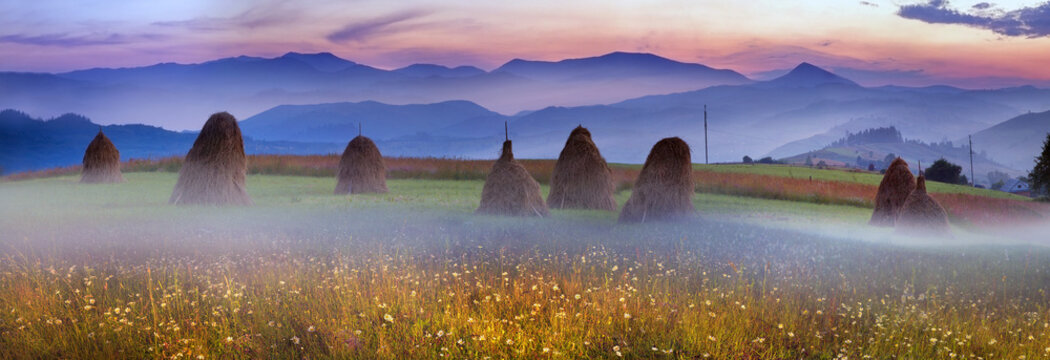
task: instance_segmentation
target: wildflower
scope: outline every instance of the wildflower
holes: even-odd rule
[[[309,332],[313,332],[315,331],[315,327],[312,325],[308,327],[307,331]]]
[[[625,319],[629,319],[631,318],[631,314],[627,313],[624,313],[623,315]]]
[[[293,336],[290,340],[295,344],[297,345],[300,344],[300,338],[296,336]]]
[[[229,336],[224,340],[228,343],[229,343],[233,342],[233,338]]]
[[[384,314],[383,319],[387,321],[388,322],[393,323],[394,321],[394,320],[393,316],[387,313],[388,314]]]

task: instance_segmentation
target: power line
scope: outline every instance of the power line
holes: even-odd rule
[[[704,106],[704,120],[705,142],[705,164],[709,164],[708,155],[708,131],[706,103]]]

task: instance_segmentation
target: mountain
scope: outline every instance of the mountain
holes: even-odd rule
[[[716,84],[742,84],[752,82],[744,76],[732,70],[714,69],[703,65],[684,63],[645,53],[613,52],[602,56],[576,59],[570,59],[553,62],[515,59],[497,68],[493,72],[507,72],[534,79],[551,81],[570,80],[578,81],[635,77],[685,77],[698,81]]]
[[[357,65],[359,65],[351,61],[340,58],[330,53],[326,52],[311,54],[306,54],[294,52],[289,52],[280,57],[280,58],[297,60],[307,64],[320,71],[327,72],[336,72],[348,69]]]
[[[240,56],[190,64],[162,63],[143,67],[86,69],[56,74],[0,73],[0,81],[17,77],[18,86],[10,86],[15,96],[0,96],[0,108],[14,108],[45,116],[57,116],[64,113],[77,113],[115,123],[141,123],[178,129],[194,129],[201,117],[223,109],[243,118],[276,106],[344,102],[376,101],[389,104],[424,104],[458,100],[472,101],[494,111],[510,114],[552,106],[574,106],[616,102],[651,94],[666,94],[717,85],[750,83],[748,79],[730,70],[717,70],[698,64],[683,63],[648,54],[613,53],[598,57],[550,63],[515,60],[490,73],[471,66],[447,67],[429,64],[419,64],[388,71],[353,62],[328,53],[307,54],[291,52],[275,58]],[[580,76],[565,76],[567,71]]]
[[[11,109],[0,111],[0,174],[80,164],[85,149],[100,129],[111,139],[120,152],[122,161],[134,158],[158,158],[185,154],[193,144],[197,134],[175,132],[156,127],[136,124],[128,125],[99,125],[79,114],[66,114],[47,120],[32,117],[25,113]],[[302,143],[257,141],[246,137],[245,148],[248,153],[288,153],[299,154],[328,153],[340,151],[345,144]]]
[[[311,105],[286,105],[278,106],[243,120],[240,124],[244,135],[259,139],[275,141],[322,142],[345,142],[358,134],[358,125],[362,124],[364,134],[374,139],[391,139],[419,134],[446,135],[461,137],[482,137],[492,135],[502,130],[503,116],[468,101],[451,101],[431,104],[413,105],[392,105],[371,101],[354,103],[348,102]],[[452,133],[441,131],[447,127],[454,126],[464,122],[485,123],[489,129],[476,125]]]
[[[813,87],[830,84],[846,85],[851,86],[860,86],[851,80],[842,77],[821,68],[805,62],[803,62],[786,74],[771,80],[759,83],[758,86],[769,87],[775,87],[798,88]]]
[[[393,72],[416,77],[447,77],[452,78],[476,76],[485,74],[485,71],[473,66],[460,66],[453,68],[432,64],[414,64],[409,66],[393,70]]]
[[[985,150],[994,158],[1014,168],[1027,171],[1034,167],[1034,159],[1041,153],[1043,144],[1050,132],[1050,111],[1035,113],[1029,113],[1015,117],[973,134],[974,148]]]

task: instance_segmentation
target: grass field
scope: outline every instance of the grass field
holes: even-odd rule
[[[864,225],[871,211],[865,207],[704,193],[694,196],[701,217],[681,224],[616,225],[614,212],[556,210],[546,220],[474,216],[482,181],[391,179],[389,195],[332,196],[333,177],[250,175],[247,188],[258,205],[249,208],[173,207],[165,205],[176,178],[172,172],[127,173],[127,184],[89,186],[77,184],[72,176],[0,183],[0,358],[240,358],[533,359],[537,358],[800,359],[872,358],[879,359],[1050,359],[1050,251],[1042,244],[1028,244],[999,227],[979,233],[957,226],[954,239],[913,239]],[[630,192],[622,191],[616,198],[622,204]]]

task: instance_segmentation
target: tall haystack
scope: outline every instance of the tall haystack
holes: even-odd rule
[[[619,222],[644,222],[656,220],[670,220],[687,217],[696,210],[691,200],[695,185],[692,178],[691,157],[689,145],[678,137],[664,138],[654,145],[634,185],[631,196],[625,204],[619,218]]]
[[[946,211],[937,201],[927,194],[924,175],[920,174],[917,180],[917,186],[906,199],[896,221],[897,231],[907,233],[926,235],[950,235],[950,229]]]
[[[612,178],[610,169],[591,138],[590,132],[585,128],[578,126],[570,134],[553,170],[550,185],[550,192],[547,198],[547,204],[553,208],[564,208],[597,209],[615,211],[617,206],[613,195],[615,188]]]
[[[214,205],[250,205],[254,202],[246,192],[245,181],[247,162],[241,132],[235,118],[226,111],[212,115],[206,122],[185,159],[169,203],[179,205],[193,204]]]
[[[501,156],[494,164],[483,187],[480,205],[476,212],[482,214],[520,216],[549,216],[549,210],[542,196],[539,183],[534,179],[521,164],[514,159],[510,140],[506,140],[503,144]]]
[[[100,128],[98,133],[90,143],[85,151],[83,158],[83,165],[81,183],[117,183],[125,181],[120,170],[120,158],[119,151],[109,139],[104,134]]]
[[[876,226],[885,226],[890,227],[894,226],[895,222],[904,203],[916,186],[915,178],[909,169],[908,165],[902,158],[898,157],[891,164],[886,171],[878,189],[874,204],[875,208],[869,224]]]
[[[375,143],[367,137],[359,135],[351,140],[346,147],[340,161],[337,176],[337,183],[334,194],[381,193],[389,192],[385,182],[386,170],[383,158]]]

